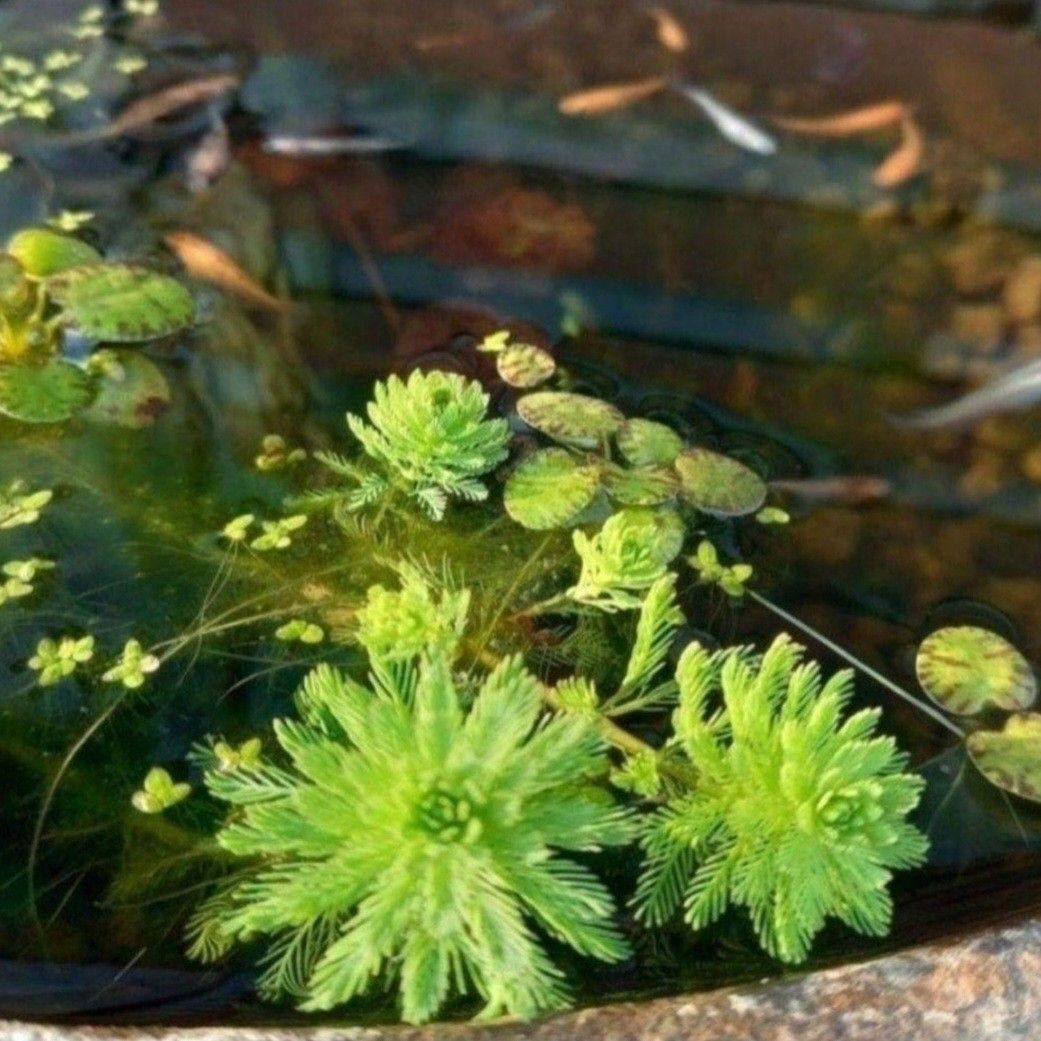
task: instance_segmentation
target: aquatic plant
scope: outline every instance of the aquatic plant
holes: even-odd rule
[[[125,644],[118,661],[102,674],[102,679],[106,682],[118,682],[128,689],[137,689],[144,685],[148,676],[157,671],[160,666],[159,657],[145,651],[138,640],[130,639]]]
[[[29,668],[39,673],[38,681],[40,686],[51,686],[72,675],[80,665],[92,659],[94,652],[95,638],[91,634],[79,638],[65,636],[56,641],[50,638],[41,639],[37,645],[35,653],[28,661]]]
[[[131,426],[143,426],[153,418],[156,402],[170,399],[162,374],[149,359],[108,349],[83,365],[60,357],[65,329],[72,328],[93,342],[141,342],[167,336],[192,324],[195,311],[192,297],[177,281],[136,264],[108,263],[87,242],[48,228],[28,228],[17,233],[7,242],[7,252],[0,255],[0,413],[24,422],[55,424],[85,409],[98,397],[103,406],[98,415]],[[112,384],[118,385],[118,395],[111,391]]]
[[[191,786],[184,782],[175,783],[167,770],[154,766],[145,777],[141,788],[133,794],[131,802],[134,808],[142,813],[151,815],[161,813],[186,799],[191,793]]]
[[[415,371],[404,381],[395,375],[377,383],[367,410],[369,423],[357,415],[347,415],[348,426],[379,470],[363,474],[347,501],[351,509],[365,508],[394,490],[406,494],[434,520],[442,519],[450,497],[472,502],[487,499],[488,489],[479,479],[506,459],[509,430],[505,420],[487,418],[489,398],[478,383],[453,373]],[[337,473],[358,479],[358,469],[339,457],[322,453],[317,457]]]
[[[403,1018],[416,1023],[432,1018],[452,993],[475,992],[484,999],[486,1015],[505,1011],[528,1016],[566,1002],[564,979],[533,931],[532,924],[582,954],[612,962],[627,957],[628,949],[614,924],[612,897],[589,869],[566,855],[629,841],[632,821],[594,781],[606,768],[605,747],[589,724],[572,716],[543,720],[539,684],[516,657],[503,660],[482,682],[467,713],[463,711],[447,654],[432,647],[416,668],[392,669],[375,658],[369,690],[327,666],[310,673],[297,697],[302,719],[276,722],[275,736],[290,764],[211,771],[205,779],[212,794],[237,808],[216,839],[230,854],[258,861],[256,869],[205,906],[191,929],[219,951],[236,940],[274,936],[261,985],[265,993],[296,995],[306,1009],[329,1009],[369,990],[377,981],[398,986]]]
[[[42,489],[35,491],[28,491],[24,481],[16,479],[4,489],[0,489],[0,530],[33,524],[38,520],[43,509],[53,499],[53,491],[49,489]]]
[[[669,511],[655,511],[643,508],[631,508],[620,511],[607,520],[599,532],[591,537],[579,530],[573,534],[574,547],[583,564],[577,583],[565,594],[576,603],[608,611],[636,609],[641,606],[644,594],[665,572],[668,565],[680,552],[684,537],[683,523],[677,514]]]
[[[357,640],[381,661],[407,661],[417,658],[426,650],[435,648],[450,660],[454,657],[465,630],[471,598],[470,591],[465,589],[443,589],[438,599],[419,568],[405,562],[398,566],[400,589],[390,590],[380,584],[368,588],[365,602],[357,611]]]
[[[991,784],[1021,798],[1041,804],[1041,714],[1022,712],[1009,715],[1002,730],[981,729],[967,736],[966,745],[970,758],[980,772]]]
[[[0,606],[9,601],[23,598],[32,594],[36,577],[39,572],[45,570],[52,570],[55,566],[53,562],[34,557],[26,560],[14,560],[6,562],[0,569]]]
[[[35,46],[30,49],[13,49],[8,39],[0,50],[0,127],[22,121],[47,124],[74,110],[92,96],[93,86],[88,77],[97,76],[104,66],[123,76],[132,76],[147,67],[147,61],[139,51],[123,46],[107,63],[103,59],[116,43],[116,37],[102,42],[110,26],[125,30],[127,20],[153,17],[158,11],[158,0],[125,0],[121,10],[112,10],[100,3],[86,5],[71,24],[60,27],[62,42],[60,47]],[[9,152],[0,150],[0,173],[10,168],[18,157]],[[54,41],[54,34],[34,33],[33,43]]]
[[[711,925],[731,903],[746,908],[761,944],[771,955],[792,964],[805,960],[814,937],[832,916],[860,933],[883,936],[889,929],[893,905],[887,887],[894,870],[912,867],[923,861],[928,842],[906,819],[919,800],[923,780],[904,771],[906,760],[891,738],[874,736],[880,712],[873,708],[842,718],[852,692],[852,672],[839,672],[823,684],[819,666],[803,662],[803,649],[782,634],[760,658],[744,647],[713,654],[694,643],[684,651],[676,671],[680,702],[673,716],[676,744],[696,770],[696,783],[653,814],[641,839],[647,860],[634,899],[638,916],[649,925],[663,925],[682,905],[684,920],[695,930]]]
[[[745,593],[747,584],[753,573],[752,565],[740,562],[728,565],[724,564],[720,561],[718,550],[710,540],[702,539],[694,553],[686,559],[698,575],[699,583],[716,586],[733,599],[740,599]]]

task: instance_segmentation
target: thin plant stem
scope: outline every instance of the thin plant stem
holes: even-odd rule
[[[942,713],[897,684],[809,625],[788,612],[764,596],[750,589],[745,589],[746,595],[784,621],[812,638],[886,689],[913,706],[963,741],[966,736],[966,732]]]

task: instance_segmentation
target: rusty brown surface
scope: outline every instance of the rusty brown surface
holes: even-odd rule
[[[872,961],[754,986],[582,1010],[530,1023],[432,1025],[423,1028],[389,1027],[252,1028],[211,1026],[198,1028],[57,1026],[0,1021],[0,1041],[572,1041],[854,1041],[1035,1041],[1041,1034],[1041,918],[1029,918],[1017,923],[941,944],[930,944]]]

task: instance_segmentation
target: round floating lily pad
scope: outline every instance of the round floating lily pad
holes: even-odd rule
[[[522,420],[536,430],[561,443],[582,448],[597,448],[621,427],[625,420],[623,414],[609,403],[581,394],[565,392],[543,391],[526,395],[517,402],[517,410]]]
[[[17,233],[8,241],[7,251],[17,259],[26,273],[35,278],[46,278],[79,266],[97,264],[101,259],[100,254],[88,244],[78,239],[44,228],[30,228]]]
[[[90,402],[94,392],[92,380],[84,370],[68,362],[58,359],[53,359],[43,364],[0,365],[0,412],[18,420],[31,423],[51,423],[63,421],[82,409]]]
[[[634,418],[627,421],[617,435],[618,448],[625,460],[634,466],[671,465],[683,449],[684,443],[681,437],[670,427],[658,422],[641,418]]]
[[[497,370],[502,379],[511,386],[519,388],[532,388],[540,385],[553,376],[557,366],[552,355],[540,347],[527,344],[512,344],[505,347],[496,357]]]
[[[100,264],[68,271],[52,280],[50,287],[53,297],[63,310],[68,321],[86,336],[99,341],[132,342],[148,340],[172,334],[190,325],[195,315],[194,302],[189,292],[176,280],[139,266],[119,264]]]
[[[1014,646],[997,633],[975,626],[955,626],[938,629],[923,640],[918,650],[916,668],[918,680],[925,693],[944,710],[961,715],[974,715],[990,706],[1011,712],[1027,709],[1034,703],[1037,693],[1037,680],[1028,662]]]
[[[678,487],[677,477],[672,470],[661,466],[645,466],[628,469],[621,467],[611,466],[605,472],[605,489],[611,498],[622,505],[639,506],[653,506],[667,502],[676,494]]]
[[[128,350],[103,350],[91,356],[89,364],[91,372],[97,377],[97,393],[89,408],[84,413],[84,418],[97,422],[135,429],[140,429],[151,425],[170,406],[171,394],[167,380],[158,366],[138,351]]]
[[[757,512],[766,500],[767,485],[754,471],[736,459],[704,448],[688,448],[677,457],[674,465],[680,478],[682,494],[695,507],[705,513],[719,517],[737,517]]]
[[[981,730],[969,735],[966,740],[966,746],[973,762],[986,779],[1001,789],[1034,802],[1041,802],[1041,713],[1020,713],[1009,717],[1002,731]]]
[[[550,448],[535,452],[521,462],[509,476],[504,491],[504,506],[509,516],[524,527],[536,530],[544,530],[566,526],[580,515],[593,501],[600,484],[599,467],[595,464],[586,464],[579,461],[562,448]]]

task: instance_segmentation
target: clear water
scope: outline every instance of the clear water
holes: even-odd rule
[[[160,231],[189,228],[219,244],[259,281],[288,288],[297,304],[287,315],[248,307],[203,285],[204,321],[184,343],[152,350],[174,391],[171,406],[154,424],[136,432],[81,422],[33,429],[0,420],[0,477],[57,490],[40,524],[1,533],[3,559],[45,554],[61,562],[44,595],[0,608],[0,764],[7,791],[0,814],[0,1013],[139,1020],[281,1018],[250,1003],[246,961],[205,974],[182,959],[181,926],[207,876],[191,815],[143,819],[128,802],[148,764],[180,764],[190,745],[208,734],[249,735],[282,711],[308,660],[249,627],[185,648],[146,693],[119,704],[96,682],[35,689],[24,664],[41,636],[88,630],[111,648],[185,631],[280,580],[301,592],[325,546],[292,558],[288,574],[225,574],[214,533],[234,514],[275,509],[292,482],[259,474],[251,463],[262,435],[274,431],[305,447],[345,446],[342,412],[363,402],[375,377],[418,360],[467,369],[467,342],[511,320],[536,327],[587,382],[634,412],[666,416],[784,481],[811,481],[788,534],[743,545],[772,598],[894,679],[912,684],[915,641],[940,622],[981,621],[1007,634],[1035,661],[1041,649],[1041,450],[1034,411],[988,418],[961,432],[911,433],[888,417],[939,402],[1041,350],[1041,318],[1013,322],[1001,297],[1011,271],[1041,249],[1037,93],[1031,77],[1041,52],[1013,4],[978,22],[868,15],[833,8],[674,3],[693,41],[687,54],[664,53],[642,6],[488,3],[477,12],[453,5],[169,1],[152,42],[157,84],[241,63],[249,78],[235,107],[197,108],[124,140],[69,151],[36,141],[37,168],[20,167],[0,184],[2,232],[65,206],[97,210],[96,232],[113,253],[161,253]],[[1041,815],[986,789],[940,731],[865,682],[863,699],[884,704],[886,721],[931,781],[921,816],[935,843],[930,866],[900,880],[894,935],[881,943],[829,932],[818,949],[821,963],[841,962],[1033,907]],[[752,158],[722,139],[690,106],[671,94],[597,119],[569,120],[555,113],[556,98],[584,86],[656,74],[699,82],[745,113],[825,114],[896,96],[915,104],[929,145],[923,172],[892,192],[871,187],[871,171],[894,142],[887,134],[838,141],[783,137],[775,159]],[[776,972],[737,925],[705,943],[673,937],[612,978],[598,970],[588,1001],[756,978]],[[264,150],[265,140],[364,132],[388,144],[374,155],[287,159]],[[192,194],[183,183],[200,138],[222,114],[230,131],[232,168],[212,188]],[[771,615],[707,600],[698,625],[721,641],[766,638],[778,629]],[[0,29],[51,24],[77,5],[7,2]],[[344,562],[343,589],[365,586],[367,561]]]

